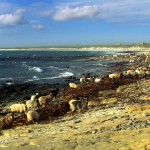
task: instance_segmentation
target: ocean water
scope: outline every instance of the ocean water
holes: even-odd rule
[[[66,82],[65,79],[70,76],[74,76],[78,78],[82,77],[84,73],[85,74],[90,73],[97,75],[103,74],[109,72],[111,72],[111,67],[110,69],[109,64],[111,62],[102,61],[98,61],[88,60],[86,59],[90,56],[111,55],[115,53],[116,52],[98,51],[34,51],[36,50],[32,51],[20,50],[22,51],[0,51],[0,84],[6,84],[31,82],[38,83],[48,83],[52,84],[57,83],[61,83]]]

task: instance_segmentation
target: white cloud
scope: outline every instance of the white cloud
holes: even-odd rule
[[[62,8],[57,11],[56,12],[53,18],[55,19],[53,20],[61,21],[74,19],[87,18],[91,18],[97,15],[98,11],[98,7],[96,5],[90,6],[88,5],[86,6],[71,8],[68,7]]]
[[[13,15],[12,13],[6,14],[0,14],[0,27],[10,27],[20,25],[25,24],[28,22],[24,19],[23,14],[25,11],[24,9],[18,9]]]
[[[144,0],[140,1],[136,0],[101,0],[85,1],[85,4],[81,3],[77,0],[76,3],[71,4],[69,1],[64,1],[67,3],[62,3],[62,1],[55,9],[52,18],[57,21],[63,21],[77,19],[88,18],[93,19],[97,19],[109,22],[140,22],[145,21],[146,23],[149,18],[150,20],[150,4],[149,0]]]
[[[32,28],[35,29],[40,30],[46,28],[42,25],[32,25]]]

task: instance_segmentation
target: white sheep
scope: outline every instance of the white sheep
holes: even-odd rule
[[[40,106],[45,107],[46,107],[47,104],[52,101],[54,96],[53,96],[51,92],[49,95],[39,97],[38,101]]]
[[[126,71],[127,75],[132,77],[136,76],[136,75],[135,71],[131,69],[132,70],[128,70]]]
[[[37,93],[34,95],[32,95],[30,100],[35,101],[39,98],[40,94],[41,93]]]
[[[27,100],[26,103],[26,107],[27,105],[28,110],[33,109],[34,110],[38,108],[39,106],[39,105],[38,101],[34,101],[32,98],[31,100]]]
[[[27,100],[26,103],[28,110],[30,109],[34,109],[34,110],[38,108],[39,106],[38,99],[40,95],[40,93],[36,93],[36,95],[32,95],[30,100]]]
[[[73,83],[69,83],[70,88],[77,88],[79,86],[77,84]]]
[[[150,71],[146,71],[146,73],[145,71],[146,75],[150,75]]]
[[[121,73],[111,73],[113,74],[109,74],[109,78],[112,79],[119,79],[124,75]]]
[[[38,121],[40,116],[38,112],[37,111],[33,111],[31,110],[26,113],[27,117],[27,121],[30,122],[37,123],[37,121]]]
[[[23,113],[24,111],[24,114],[27,110],[27,106],[24,104],[14,104],[10,106],[10,111],[12,112],[16,112]]]
[[[102,77],[96,77],[94,80],[95,83],[97,83],[101,81],[102,79]]]
[[[11,127],[12,123],[13,123],[14,117],[12,113],[10,113],[5,116],[1,118],[0,119],[0,129],[3,129]]]
[[[85,77],[81,77],[83,78],[80,78],[80,83],[85,83],[86,82],[86,78]]]
[[[139,77],[144,77],[146,74],[145,70],[137,68],[135,71],[136,75],[137,73]]]

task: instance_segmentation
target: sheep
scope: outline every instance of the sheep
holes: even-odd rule
[[[101,81],[102,79],[102,77],[96,77],[94,80],[95,83],[97,83]]]
[[[28,123],[29,122],[37,123],[37,121],[38,121],[40,116],[38,112],[37,111],[33,111],[31,110],[26,113]]]
[[[36,94],[31,96],[31,100],[34,101],[35,101],[39,98],[41,94],[39,92],[37,93]]]
[[[88,77],[90,78],[86,78],[86,82],[90,83],[88,82],[94,82],[94,77]]]
[[[133,77],[137,76],[136,75],[135,71],[133,70],[127,70],[126,72],[128,76]]]
[[[76,110],[77,110],[81,111],[82,109],[82,101],[81,100],[77,100],[73,99],[69,101],[70,109],[73,114]]]
[[[12,123],[13,123],[14,117],[12,113],[10,113],[5,116],[1,118],[0,119],[0,129],[3,129],[11,127]]]
[[[54,89],[56,90],[49,91],[52,93],[53,97],[55,97],[55,99],[59,91],[59,88]]]
[[[130,63],[134,63],[136,61],[134,59],[130,59],[129,61]]]
[[[109,78],[112,79],[119,79],[123,77],[123,74],[121,73],[112,73],[114,74],[109,74]]]
[[[86,82],[86,78],[85,77],[81,77],[83,78],[80,78],[80,83],[85,83]]]
[[[79,86],[77,84],[73,83],[69,83],[70,88],[77,88]]]
[[[118,56],[119,55],[115,54],[111,56],[113,56],[113,58],[117,58]]]
[[[94,82],[94,77],[83,77],[81,78],[80,79],[80,83],[85,83],[88,82],[86,83],[90,82]]]
[[[39,103],[37,99],[37,101],[33,101],[33,99],[31,100],[26,101],[26,105],[28,110],[34,109],[32,110],[34,110],[38,108],[39,108]]]
[[[53,96],[51,92],[49,95],[39,97],[38,101],[40,106],[45,107],[46,107],[47,104],[52,101],[54,96]]]
[[[144,77],[146,74],[145,70],[137,68],[135,71],[136,74],[140,77]]]
[[[83,111],[84,108],[87,108],[88,103],[88,99],[86,97],[86,100],[79,100],[73,99],[69,101],[70,109],[72,113],[76,112],[78,109],[79,112]]]
[[[146,71],[146,73],[145,71],[146,75],[150,76],[148,75],[150,75],[150,71]]]
[[[41,94],[39,92],[37,93],[36,94],[31,96],[31,99],[26,101],[26,103],[28,110],[31,109],[35,109],[39,107],[38,98],[39,98]]]
[[[24,104],[14,104],[10,106],[10,111],[13,112],[25,113],[27,110],[27,106]]]

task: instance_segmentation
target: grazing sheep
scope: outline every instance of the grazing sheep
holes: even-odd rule
[[[12,113],[10,113],[5,116],[1,118],[0,119],[0,129],[3,129],[11,127],[12,123],[13,123],[14,117]]]
[[[79,86],[77,84],[73,83],[69,83],[70,88],[77,88]]]
[[[136,74],[140,77],[144,77],[146,74],[146,72],[142,69],[137,68],[135,71]]]
[[[53,97],[55,97],[55,99],[59,91],[59,88],[54,89],[56,90],[49,91],[52,93]]]
[[[73,99],[69,101],[70,109],[73,114],[76,110],[77,110],[81,111],[82,109],[82,101],[81,100],[77,100]]]
[[[10,111],[13,112],[17,112],[22,113],[27,111],[27,106],[24,104],[14,104],[10,106]]]
[[[39,98],[41,94],[39,92],[37,93],[36,94],[31,96],[31,101],[35,101]]]
[[[130,63],[134,63],[136,61],[134,59],[130,59],[129,61]]]
[[[146,73],[145,71],[146,75],[150,75],[150,71],[146,71]]]
[[[94,80],[95,83],[97,83],[101,81],[102,79],[102,77],[96,77]]]
[[[88,77],[90,78],[86,78],[86,82],[90,83],[88,82],[94,82],[94,77]]]
[[[85,83],[86,82],[86,78],[85,77],[81,77],[83,78],[80,78],[80,83]]]
[[[87,98],[84,100],[77,100],[73,99],[69,101],[70,109],[72,113],[76,112],[78,109],[79,112],[83,111],[84,107],[86,110],[88,103],[88,99]]]
[[[113,58],[117,58],[118,56],[119,55],[115,54],[111,56],[113,56]]]
[[[49,95],[39,97],[38,101],[40,106],[45,107],[46,107],[47,104],[53,100],[53,96],[51,92]]]
[[[114,74],[109,74],[109,78],[112,79],[119,79],[123,77],[123,74],[121,73],[112,73]]]
[[[135,71],[133,70],[127,70],[126,72],[129,77],[135,77],[136,75]]]
[[[39,103],[37,99],[37,101],[33,101],[33,99],[31,100],[26,101],[26,105],[28,110],[35,110],[39,108]]]
[[[27,121],[30,122],[37,123],[37,121],[38,121],[40,116],[38,112],[36,111],[30,111],[32,110],[29,111],[26,113],[27,117]]]

